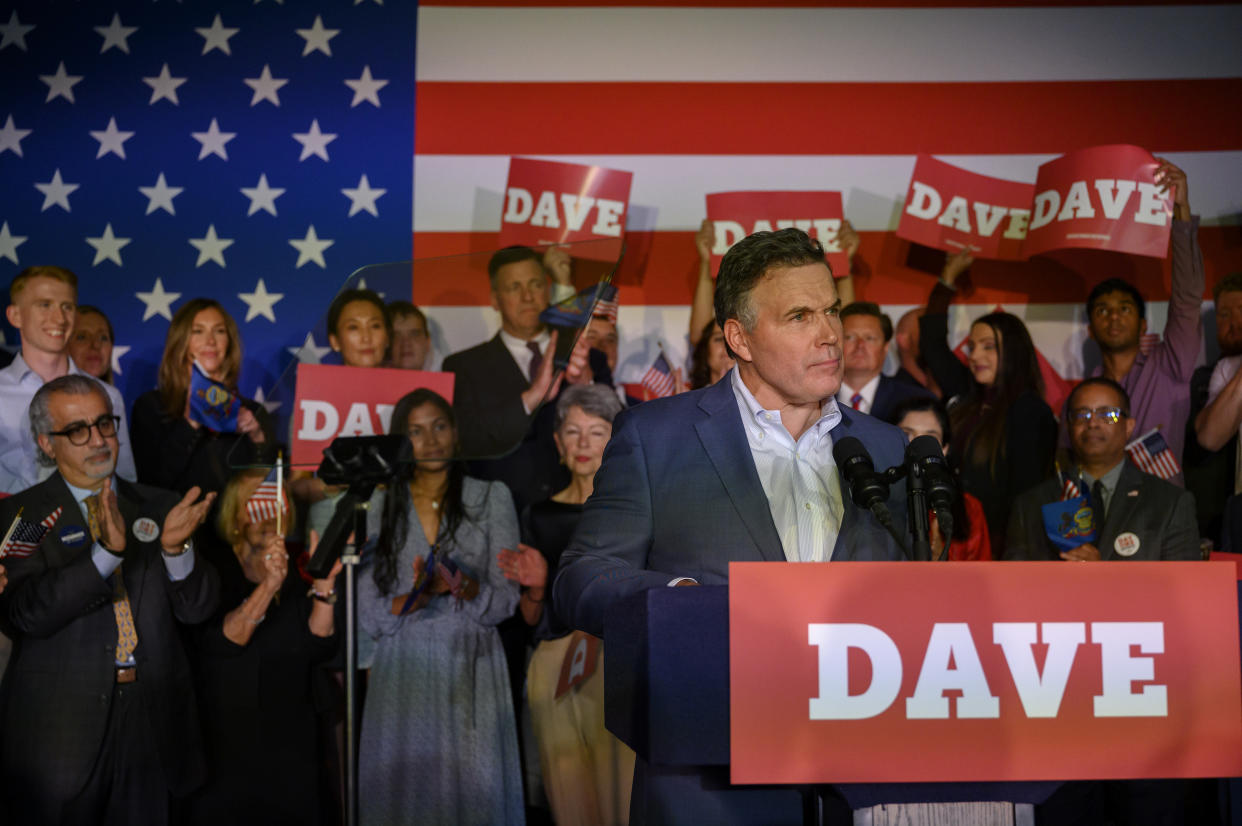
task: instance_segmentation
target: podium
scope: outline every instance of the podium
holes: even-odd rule
[[[727,586],[704,586],[692,588],[657,588],[635,594],[618,603],[605,619],[606,726],[654,769],[727,778],[730,750],[729,603]],[[1047,798],[1061,783],[1049,781],[1020,782],[890,783],[852,783],[833,786],[853,809],[880,804],[979,801],[1001,801],[1038,804]]]

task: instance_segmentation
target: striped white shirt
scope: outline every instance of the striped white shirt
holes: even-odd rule
[[[782,422],[779,411],[763,409],[743,383],[735,368],[730,378],[760,482],[767,497],[770,511],[788,561],[829,561],[839,533],[844,510],[840,482],[832,452],[833,443],[829,432],[843,419],[835,398],[830,397],[823,406],[820,417],[796,442]]]

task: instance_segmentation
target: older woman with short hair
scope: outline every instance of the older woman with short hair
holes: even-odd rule
[[[545,788],[557,826],[627,823],[635,754],[603,727],[603,661],[601,641],[582,632],[573,632],[556,614],[549,587],[562,552],[567,547],[581,516],[583,505],[593,492],[593,480],[612,432],[612,423],[622,406],[614,391],[603,385],[574,385],[562,392],[556,406],[555,440],[562,461],[571,472],[570,484],[547,500],[527,507],[522,514],[523,543],[498,555],[503,574],[523,585],[518,609],[534,630],[537,645],[527,672],[527,693]],[[564,663],[585,652],[587,677],[557,697],[558,679]]]

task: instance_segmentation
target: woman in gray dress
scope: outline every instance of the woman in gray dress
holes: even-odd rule
[[[513,614],[519,595],[517,584],[506,579],[495,562],[497,551],[518,541],[518,525],[510,493],[503,484],[466,477],[461,463],[453,460],[457,434],[451,408],[442,397],[426,389],[405,395],[394,408],[390,433],[409,433],[417,465],[412,475],[372,500],[368,533],[379,537],[372,570],[359,581],[359,624],[376,644],[362,726],[360,757],[360,811],[362,824],[439,824],[493,826],[525,822],[514,714],[504,656],[495,625]]]

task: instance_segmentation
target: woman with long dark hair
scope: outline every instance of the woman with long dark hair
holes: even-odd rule
[[[368,534],[379,535],[371,569],[359,579],[359,628],[375,642],[363,721],[360,753],[361,821],[364,825],[409,822],[433,824],[519,824],[525,821],[514,712],[504,654],[495,625],[513,614],[518,601],[518,586],[505,578],[494,559],[501,548],[517,546],[518,524],[511,496],[504,484],[466,477],[462,463],[456,460],[457,430],[451,406],[439,395],[423,388],[403,396],[394,408],[389,433],[409,435],[415,460],[412,472],[373,499]]]
[[[139,397],[134,404],[130,425],[138,481],[182,493],[197,485],[205,492],[222,490],[236,468],[255,462],[270,462],[274,439],[269,415],[261,404],[242,398],[235,433],[215,433],[201,424],[190,415],[190,389],[193,366],[196,362],[206,375],[238,394],[238,382],[242,360],[242,344],[236,322],[216,300],[198,297],[183,304],[170,323],[159,371],[157,388]]]
[[[992,312],[973,321],[967,343],[968,364],[963,364],[948,347],[947,311],[956,291],[953,284],[973,259],[967,253],[950,256],[931,294],[926,312],[920,320],[920,351],[949,404],[950,422],[956,447],[949,462],[958,473],[962,489],[976,496],[984,507],[992,547],[1003,548],[1010,506],[1014,497],[1043,480],[1052,470],[1056,444],[1056,423],[1051,409],[1043,399],[1044,386],[1035,349],[1025,324],[1018,317],[1002,311]]]

